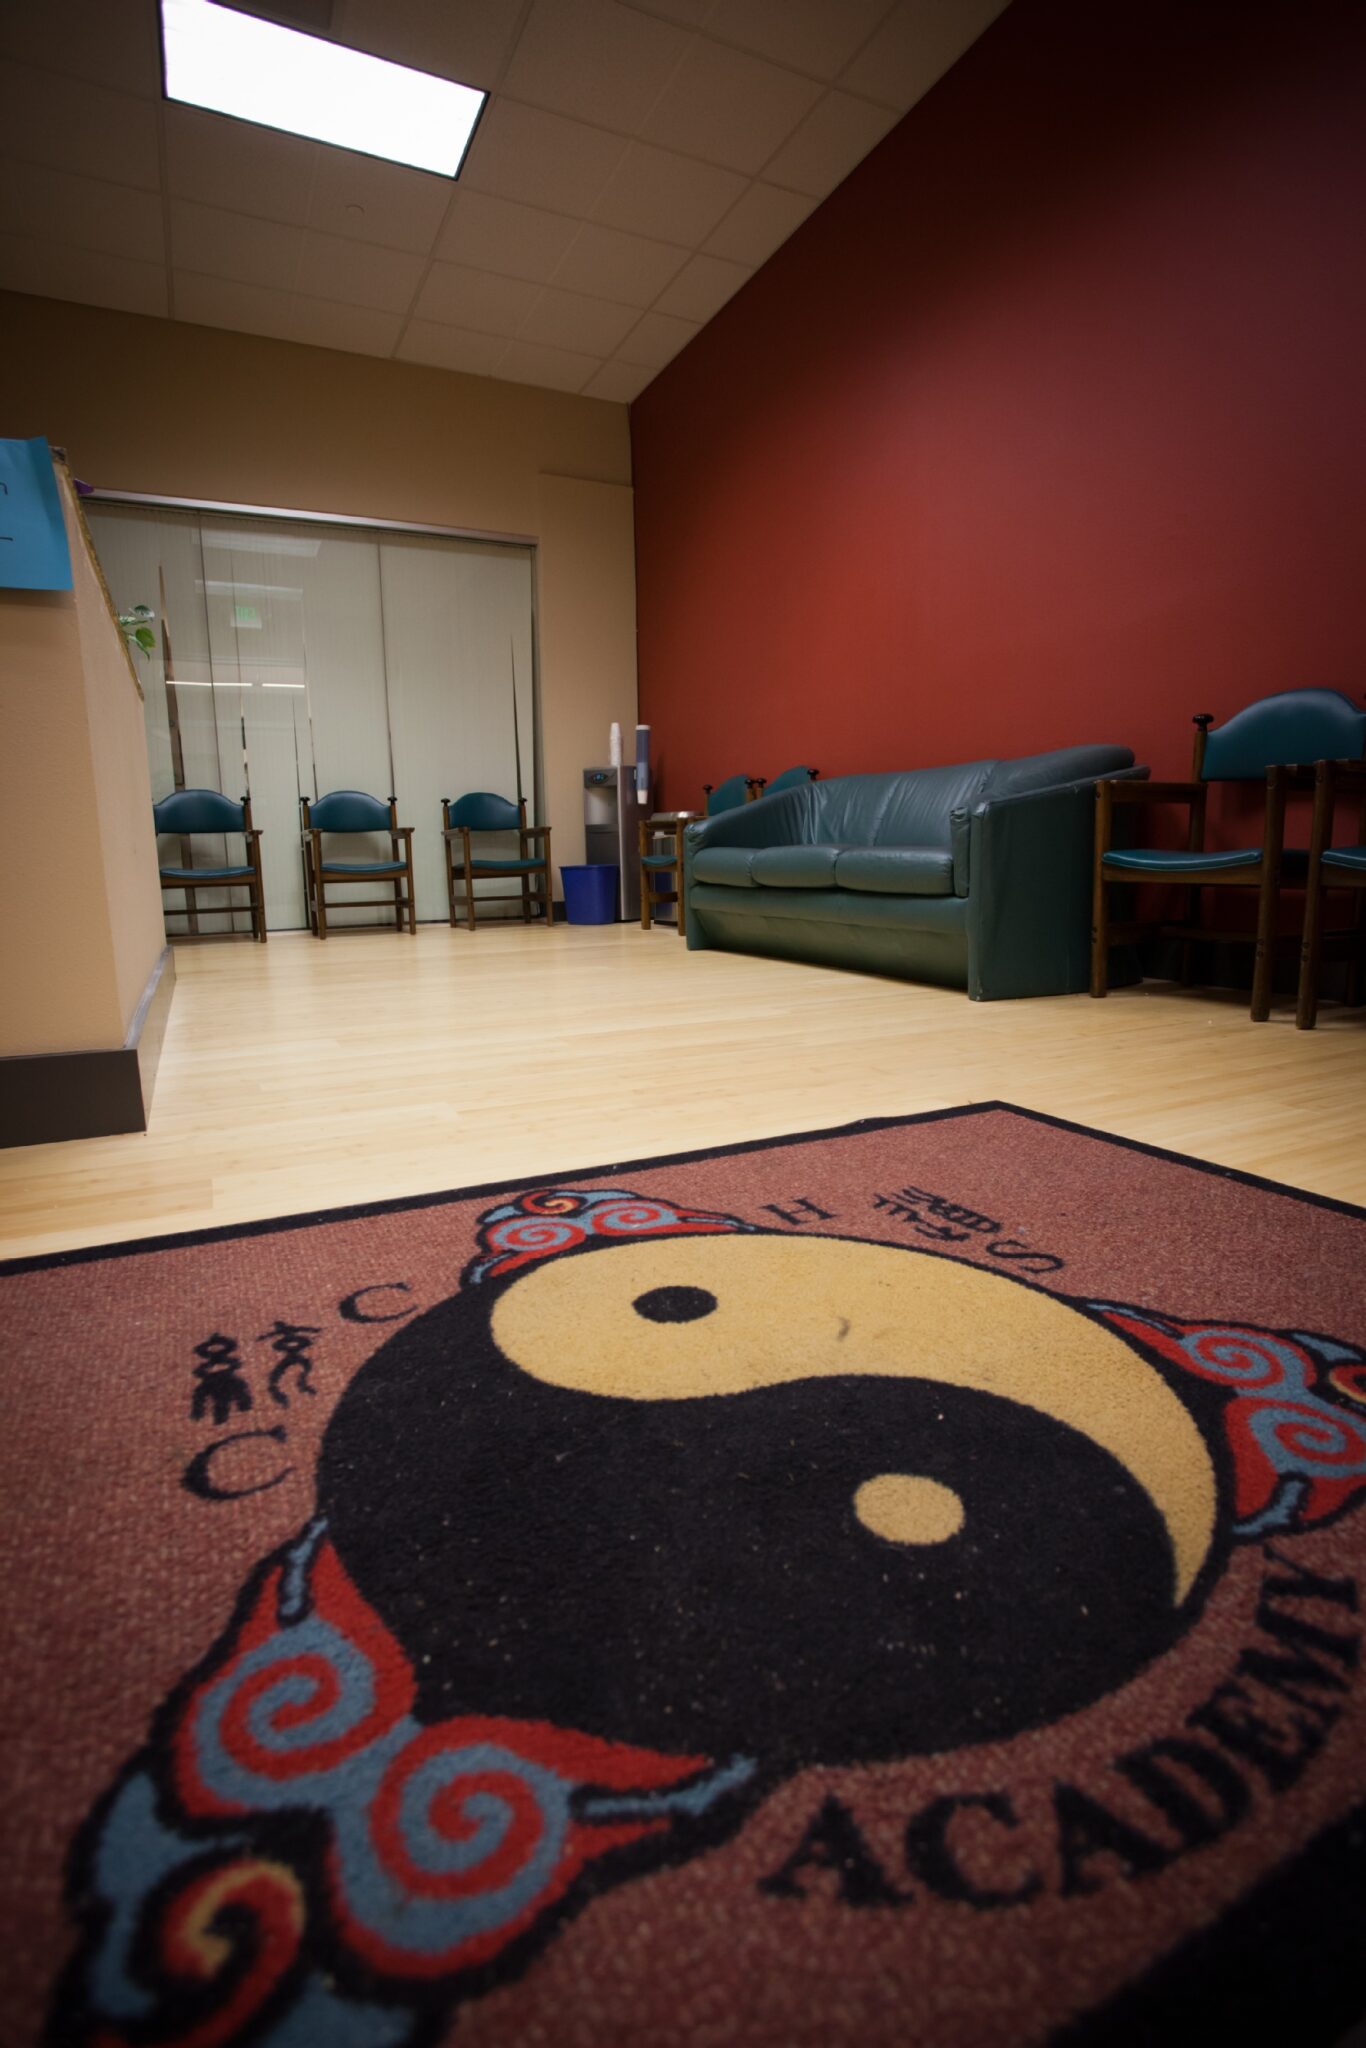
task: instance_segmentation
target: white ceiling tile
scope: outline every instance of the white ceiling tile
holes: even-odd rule
[[[622,403],[631,403],[658,373],[653,368],[612,360],[605,364],[584,388],[584,395]]]
[[[490,375],[508,344],[505,338],[475,333],[425,320],[413,320],[408,323],[396,352],[401,360],[478,375]]]
[[[438,257],[476,268],[541,283],[548,282],[579,231],[574,219],[462,188],[458,190],[435,250]]]
[[[745,188],[745,180],[735,173],[639,143],[628,145],[618,167],[595,204],[586,210],[597,223],[693,248],[708,235]]]
[[[145,98],[155,98],[160,92],[160,65],[155,8],[139,0],[10,0],[0,8],[0,55]]]
[[[322,232],[423,255],[429,254],[456,189],[451,179],[340,149],[325,147],[318,150],[307,225]]]
[[[664,367],[698,331],[698,323],[658,313],[651,312],[645,314],[616,352],[623,362],[659,369]]]
[[[290,293],[252,284],[177,270],[173,275],[174,317],[181,321],[290,339],[293,331],[293,299]]]
[[[294,282],[297,294],[395,314],[406,314],[426,268],[425,257],[332,236],[303,233]]]
[[[597,129],[499,97],[491,105],[477,129],[460,185],[558,213],[585,216],[622,160],[627,145],[621,140]]]
[[[902,114],[925,94],[1008,6],[1008,0],[901,0],[877,34],[854,59],[839,82],[851,92],[863,92],[872,100],[884,100]]]
[[[286,292],[294,288],[303,235],[296,227],[176,199],[171,205],[171,258],[177,269]]]
[[[296,297],[292,309],[291,338],[302,343],[370,355],[387,356],[391,354],[402,330],[402,316],[369,307]]]
[[[826,197],[878,142],[898,118],[891,110],[841,92],[828,92],[790,140],[765,167],[764,179],[820,199]]]
[[[479,0],[479,4],[452,4],[452,0],[347,0],[338,10],[337,39],[401,63],[489,90],[499,79],[525,9],[525,0]]]
[[[98,251],[78,250],[65,245],[10,235],[0,236],[0,288],[147,314],[164,315],[167,309],[165,265],[144,263]]]
[[[88,82],[64,78],[20,64],[0,60],[0,103],[5,109],[0,131],[0,154],[102,178],[117,170],[117,182],[151,190],[159,190],[160,174],[154,104]]]
[[[519,338],[560,347],[603,358],[610,354],[635,322],[637,314],[634,308],[547,287],[519,329]]]
[[[12,162],[0,173],[0,229],[153,263],[166,261],[161,199],[156,194],[27,163]]]
[[[703,24],[716,0],[625,0],[635,11],[672,22],[687,28],[697,28]]]
[[[500,378],[578,393],[600,365],[598,358],[516,339],[511,342],[497,364],[497,373]]]
[[[698,38],[639,131],[643,140],[751,174],[758,171],[820,97],[821,86],[759,58]]]
[[[683,249],[585,222],[553,276],[556,286],[643,309],[651,305],[664,286],[675,276],[687,258]]]
[[[699,254],[691,258],[679,275],[659,297],[655,310],[698,322],[706,322],[746,283],[752,273],[748,267],[711,256]]]
[[[778,248],[813,210],[815,199],[758,182],[750,186],[703,245],[706,252],[757,268]]]
[[[828,81],[835,78],[887,14],[889,0],[715,0],[705,20],[706,35],[758,53],[772,60]]]
[[[540,295],[539,287],[526,281],[511,279],[472,269],[438,262],[433,264],[414,311],[415,317],[439,321],[472,331],[511,337],[516,334]]]
[[[165,111],[169,189],[180,198],[297,225],[307,224],[318,146],[309,141],[195,109],[168,105]]]
[[[629,134],[636,132],[658,98],[688,44],[688,37],[672,26],[609,0],[536,0],[501,88],[512,98]]]
[[[1005,8],[1009,0],[902,0],[882,27],[845,70],[840,82],[849,90],[886,103],[903,112],[918,101]]]

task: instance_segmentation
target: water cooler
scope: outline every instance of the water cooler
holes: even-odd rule
[[[627,922],[640,918],[638,820],[651,814],[652,803],[640,804],[637,797],[636,769],[628,765],[587,768],[583,772],[584,798],[585,860],[590,863],[615,863],[620,875],[618,918]]]

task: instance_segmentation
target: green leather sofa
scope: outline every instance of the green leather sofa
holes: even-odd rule
[[[685,839],[686,932],[689,948],[722,948],[863,970],[963,988],[976,1000],[1075,992],[1088,987],[1095,780],[1126,774],[1147,776],[1128,749],[1097,744],[1016,759],[836,778],[786,790],[688,827]]]

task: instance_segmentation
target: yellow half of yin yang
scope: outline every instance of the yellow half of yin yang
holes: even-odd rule
[[[493,1336],[504,1357],[540,1381],[598,1396],[648,1401],[726,1396],[795,1381],[840,1375],[900,1377],[977,1390],[1032,1408],[1089,1437],[1121,1464],[1148,1495],[1168,1530],[1174,1561],[1174,1604],[1186,1597],[1208,1553],[1216,1527],[1217,1487],[1210,1455],[1192,1415],[1162,1375],[1118,1335],[1066,1302],[999,1274],[946,1258],[851,1239],[740,1234],[636,1240],[530,1268],[500,1296],[493,1311]],[[655,1321],[635,1303],[663,1289],[697,1289],[716,1300],[708,1312],[683,1321]],[[903,1461],[914,1449],[901,1444],[888,1452]]]

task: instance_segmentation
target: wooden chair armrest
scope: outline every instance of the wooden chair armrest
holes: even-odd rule
[[[527,836],[548,836],[551,828],[547,825],[520,827]]]

